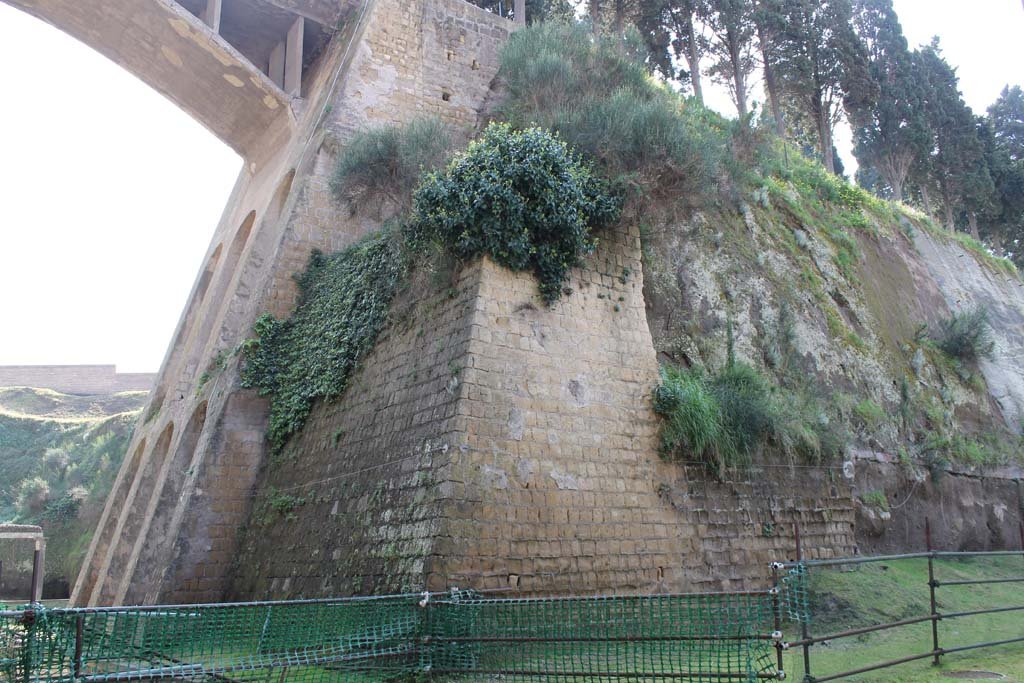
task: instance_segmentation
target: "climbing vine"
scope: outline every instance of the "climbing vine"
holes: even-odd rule
[[[339,253],[326,255],[314,250],[307,269],[299,279],[300,300],[292,316],[286,320],[279,320],[268,314],[261,316],[254,327],[255,337],[246,343],[242,382],[272,399],[268,437],[275,452],[279,452],[292,434],[301,429],[316,399],[338,397],[344,392],[354,368],[373,346],[377,336],[386,322],[391,301],[403,281],[408,268],[408,260],[399,235],[390,230],[385,230]]]

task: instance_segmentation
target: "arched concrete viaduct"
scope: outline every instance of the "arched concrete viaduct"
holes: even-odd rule
[[[17,0],[0,0],[43,20],[102,53],[170,99],[243,157],[244,165],[217,226],[157,378],[72,593],[74,605],[216,601],[226,592],[241,532],[249,518],[253,488],[265,456],[266,402],[240,386],[237,357],[231,353],[263,312],[286,316],[296,300],[294,274],[304,269],[311,250],[337,251],[375,227],[342,211],[330,197],[328,183],[337,151],[353,130],[431,115],[466,130],[474,125],[497,69],[497,52],[513,25],[462,0]]]

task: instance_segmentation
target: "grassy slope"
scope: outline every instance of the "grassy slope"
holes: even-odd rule
[[[132,392],[100,396],[70,396],[46,389],[20,388],[0,388],[0,521],[42,524],[48,536],[47,579],[73,580],[125,451],[146,396],[146,392]],[[68,515],[55,515],[42,511],[18,510],[17,493],[22,480],[41,476],[49,484],[51,505],[75,489],[84,489],[84,495],[76,511]],[[0,548],[0,555],[10,571],[16,571],[26,560],[17,548]],[[67,467],[59,471],[44,461],[44,456],[51,448],[67,453]]]
[[[921,560],[902,560],[878,565],[865,565],[856,571],[844,572],[817,570],[813,581],[814,611],[812,635],[904,619],[928,613],[927,561]],[[928,622],[908,627],[835,641],[812,648],[812,673],[819,677],[931,650],[931,629]],[[986,670],[1006,675],[1009,680],[1024,681],[1024,644],[1018,643],[945,656],[940,667],[934,667],[928,659],[862,675],[850,680],[902,683],[949,680],[949,672],[968,670]],[[1020,611],[950,620],[939,624],[939,646],[949,648],[983,642],[1024,636],[1024,620]],[[938,587],[938,612],[949,612],[1018,605],[1024,605],[1024,593],[1019,582],[985,586]],[[1024,558],[1008,557],[963,561],[943,560],[936,563],[937,580],[1017,577],[1024,576]],[[804,674],[800,650],[792,650],[787,657],[787,672],[791,680],[801,680]]]

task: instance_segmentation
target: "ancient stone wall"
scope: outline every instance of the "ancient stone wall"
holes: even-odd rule
[[[510,272],[485,259],[459,272],[456,286],[406,303],[341,400],[316,406],[306,426],[263,476],[230,597],[284,598],[446,587],[508,588],[532,594],[724,589],[765,583],[769,561],[793,557],[793,524],[800,521],[809,555],[827,557],[855,553],[851,491],[841,476],[821,469],[764,470],[740,482],[710,482],[706,473],[663,462],[657,454],[657,424],[649,398],[658,374],[644,309],[639,234],[635,229],[603,235],[600,249],[572,274],[568,293],[549,309],[540,301],[532,274]]]
[[[115,365],[22,365],[20,366],[0,366],[0,386],[7,387],[21,386],[48,389],[69,394],[93,395],[132,391],[150,391],[157,376],[153,373],[117,373]]]
[[[531,273],[513,274],[486,260],[434,276],[424,270],[396,304],[390,324],[340,400],[317,404],[304,429],[278,454],[269,454],[264,436],[267,402],[240,387],[236,349],[262,312],[288,316],[298,295],[293,276],[305,268],[311,250],[338,251],[379,226],[387,207],[341,207],[327,189],[338,151],[353,131],[430,115],[467,130],[476,126],[512,24],[459,0],[374,0],[352,15],[308,71],[301,97],[289,102],[289,128],[272,130],[247,160],[208,252],[72,596],[74,604],[214,601],[224,598],[305,597],[459,586],[514,588],[527,593],[654,591],[738,588],[766,581],[768,561],[793,556],[793,526],[799,521],[808,556],[825,557],[855,553],[853,492],[841,469],[765,466],[738,480],[713,481],[706,473],[660,460],[650,393],[657,380],[657,364],[644,295],[638,229],[628,227],[602,237],[601,248],[573,273],[567,293],[549,309],[540,302]],[[721,314],[721,297],[709,286],[707,308]],[[740,354],[752,354],[750,335],[738,335]],[[754,328],[754,317],[738,317],[737,331]],[[883,376],[870,357],[867,377]],[[692,270],[698,274],[714,270],[702,260]],[[759,298],[768,284],[758,285],[748,295]],[[880,401],[896,392],[885,382]]]

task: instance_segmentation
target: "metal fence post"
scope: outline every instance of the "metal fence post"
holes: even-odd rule
[[[74,656],[73,667],[73,676],[76,681],[81,678],[82,667],[83,645],[84,615],[80,613],[76,616],[75,629]]]
[[[785,677],[784,668],[783,651],[785,647],[782,631],[782,614],[781,591],[779,571],[783,566],[778,562],[771,562],[772,578],[772,587],[771,591],[774,616],[774,628],[773,637],[775,641],[776,654],[777,674],[782,681]]]
[[[940,653],[938,634],[938,620],[936,594],[936,590],[937,584],[935,580],[934,569],[934,552],[933,548],[930,524],[930,519],[926,519],[925,529],[926,541],[926,545],[928,553],[928,581],[930,596],[930,610],[933,640],[933,665],[937,667],[940,663],[941,651]]]
[[[803,655],[804,669],[805,674],[803,680],[806,683],[814,683],[814,678],[811,673],[810,650],[811,645],[808,641],[810,637],[809,624],[809,613],[806,615],[801,615],[801,630]],[[796,551],[797,563],[803,564],[803,556],[799,522],[796,522],[794,526],[795,534]]]

